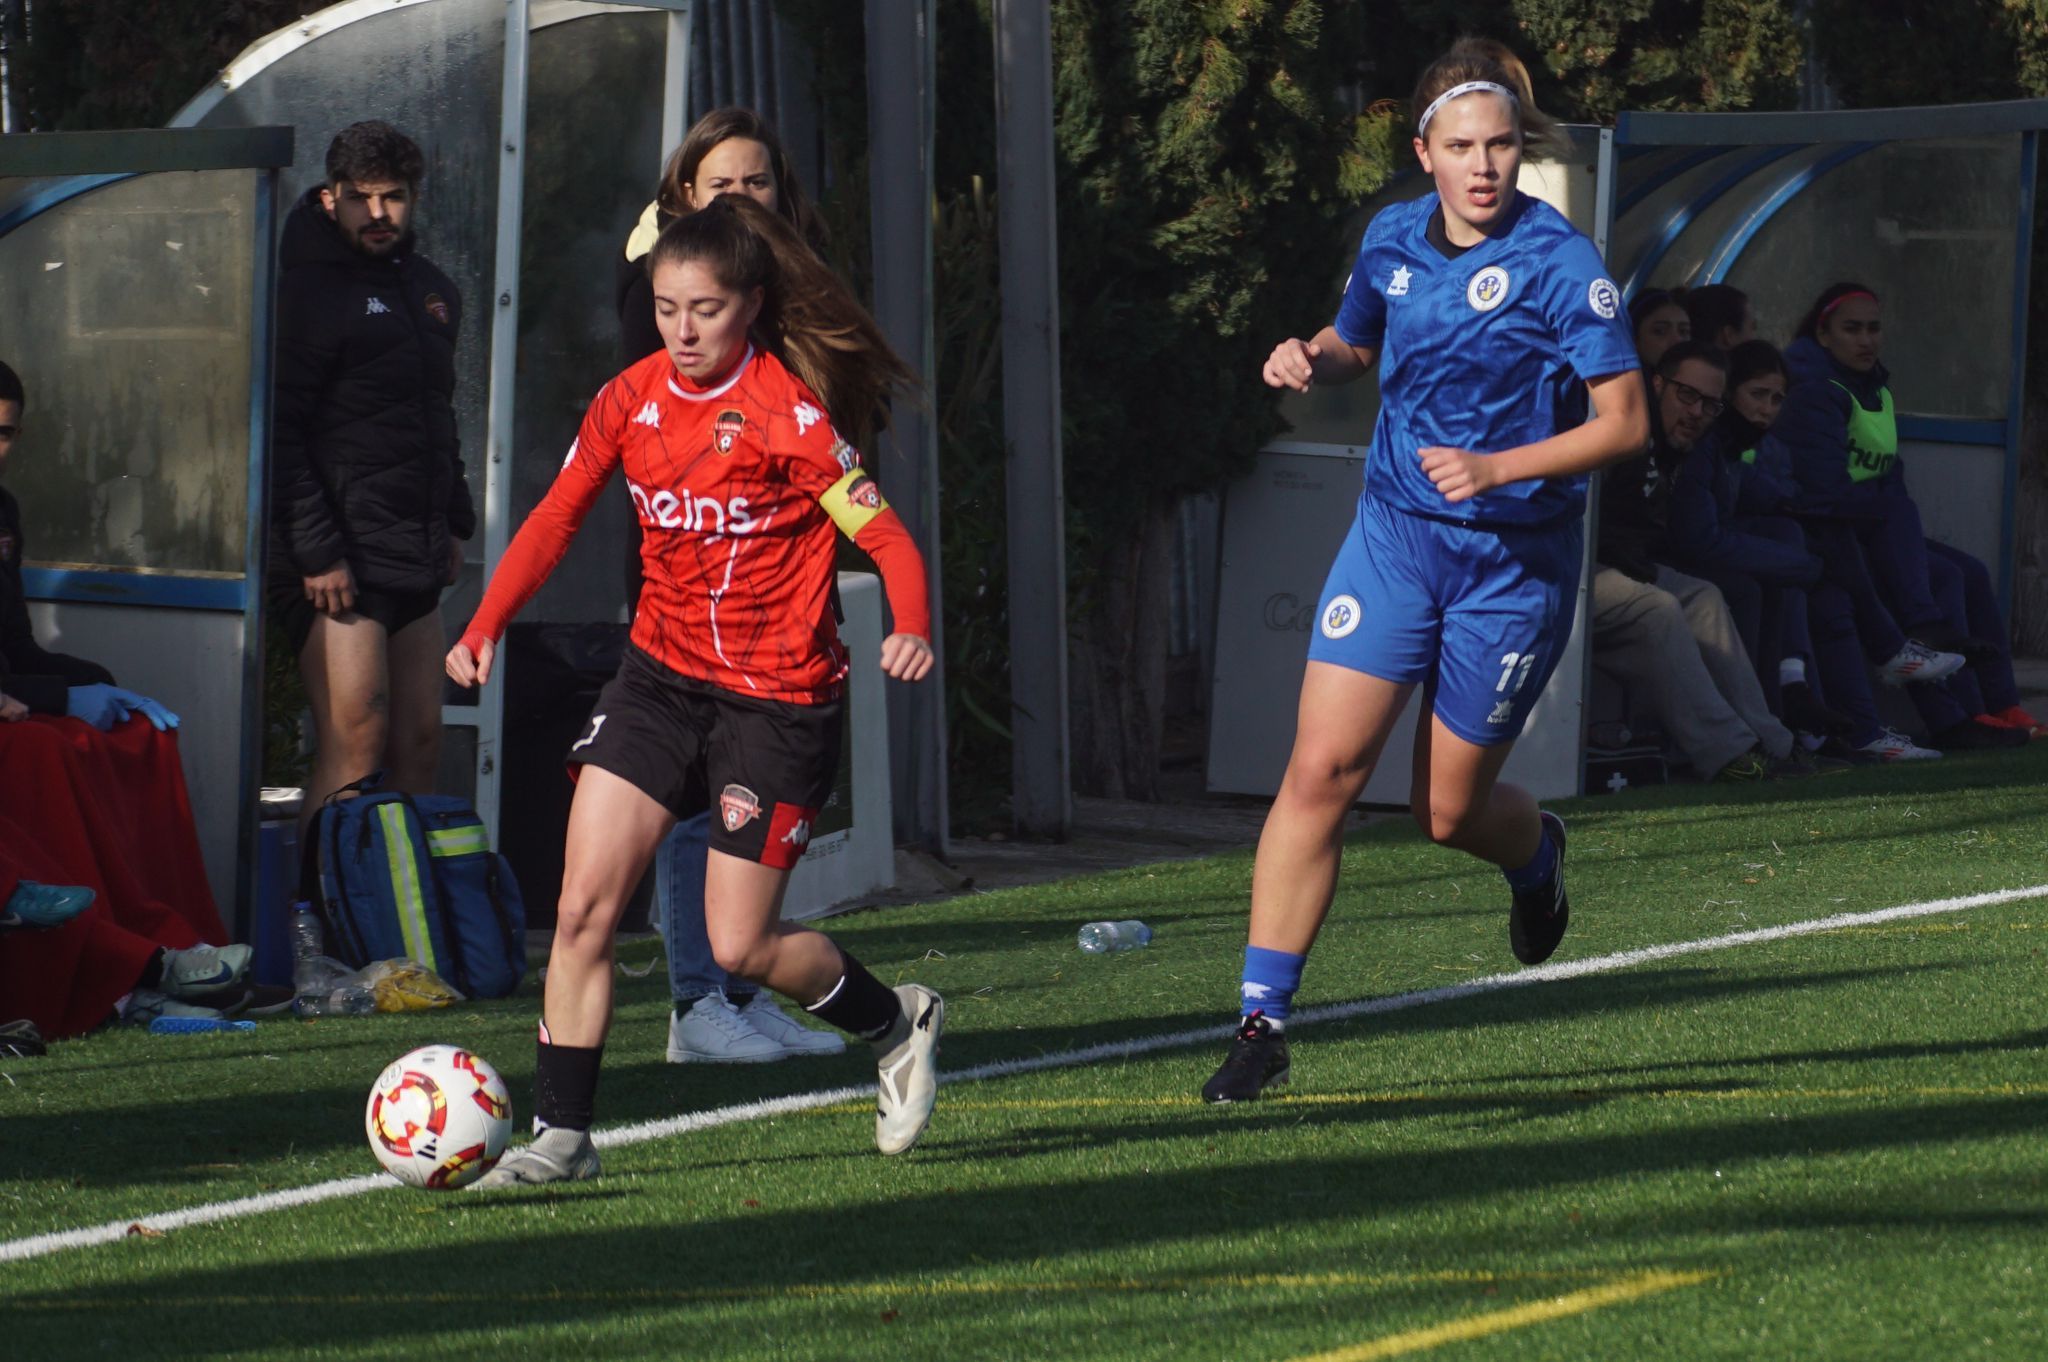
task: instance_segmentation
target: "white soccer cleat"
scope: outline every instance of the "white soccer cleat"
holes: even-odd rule
[[[888,1035],[876,1043],[878,1078],[876,1141],[881,1153],[892,1155],[910,1150],[919,1140],[932,1115],[938,1083],[935,1062],[944,1016],[943,1000],[935,991],[913,983],[894,988],[904,1014]]]
[[[800,1057],[838,1055],[846,1050],[846,1041],[837,1033],[811,1029],[794,1020],[764,993],[760,993],[744,1008],[738,1011],[738,1017],[758,1034],[779,1045],[784,1055]]]
[[[1859,753],[1887,762],[1897,761],[1939,759],[1944,754],[1937,750],[1917,745],[1912,739],[1897,730],[1886,728],[1872,741],[1855,749]]]
[[[1895,686],[1911,683],[1928,683],[1944,679],[1964,666],[1967,660],[1960,654],[1933,650],[1909,639],[1896,655],[1878,668],[1879,677],[1884,683]]]
[[[471,1186],[471,1190],[490,1190],[596,1178],[601,1172],[600,1159],[588,1132],[551,1127],[543,1130],[527,1145],[508,1151],[492,1169]]]
[[[666,1054],[668,1062],[760,1063],[778,1060],[790,1053],[786,1046],[750,1023],[748,1014],[742,1014],[720,993],[711,993],[701,998],[679,1015],[671,1013]]]

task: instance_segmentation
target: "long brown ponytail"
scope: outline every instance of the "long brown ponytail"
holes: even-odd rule
[[[756,338],[817,394],[843,434],[864,445],[887,423],[887,402],[895,395],[917,393],[917,373],[893,352],[877,324],[843,281],[818,258],[791,224],[743,195],[725,193],[701,209],[667,225],[647,258],[650,273],[663,264],[695,262],[707,266],[723,287],[742,294],[760,287],[765,301],[754,328]]]

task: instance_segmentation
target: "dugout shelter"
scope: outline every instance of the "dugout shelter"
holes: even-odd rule
[[[1553,203],[1593,238],[1629,298],[1646,289],[1728,282],[1749,294],[1762,337],[1782,346],[1811,298],[1835,279],[1860,279],[1882,295],[1907,479],[1931,535],[1983,558],[2009,608],[2013,575],[2037,165],[2048,100],[1906,109],[1742,114],[1622,113],[1614,129],[1568,128],[1562,149],[1524,164],[1521,188]],[[1378,400],[1370,377],[1343,389],[1286,397],[1283,407],[1295,429],[1259,452],[1251,473],[1226,492],[1219,578],[1208,788],[1266,795],[1277,790],[1294,734],[1294,705],[1323,574],[1352,514]],[[1590,678],[1583,581],[1573,641],[1506,767],[1507,775],[1545,798],[1582,793]],[[1367,803],[1405,805],[1416,704],[1412,701],[1364,795]],[[1428,192],[1427,179],[1413,173],[1396,179],[1359,213],[1352,244],[1379,207]],[[1334,277],[1330,316],[1342,287]]]

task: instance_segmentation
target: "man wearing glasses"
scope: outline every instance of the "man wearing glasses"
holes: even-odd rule
[[[1726,360],[1720,352],[1700,342],[1685,340],[1665,351],[1650,378],[1652,444],[1642,455],[1606,469],[1601,484],[1595,571],[1591,589],[1594,665],[1624,684],[1632,712],[1658,724],[1700,776],[1719,781],[1748,781],[1809,772],[1812,761],[1770,709],[1721,592],[1713,584],[1677,571],[1665,564],[1669,494],[1679,463],[1725,408]]]

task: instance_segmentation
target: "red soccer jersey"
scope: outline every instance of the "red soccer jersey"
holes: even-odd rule
[[[848,665],[830,605],[836,524],[878,558],[898,631],[928,636],[922,562],[897,518],[861,469],[860,454],[837,435],[815,395],[771,354],[749,347],[731,374],[704,390],[680,382],[665,350],[648,356],[612,380],[593,401],[556,481],[510,545],[470,628],[495,639],[550,572],[615,470],[622,467],[642,529],[643,586],[632,636],[636,645],[675,672],[758,698],[811,704],[836,698]]]

